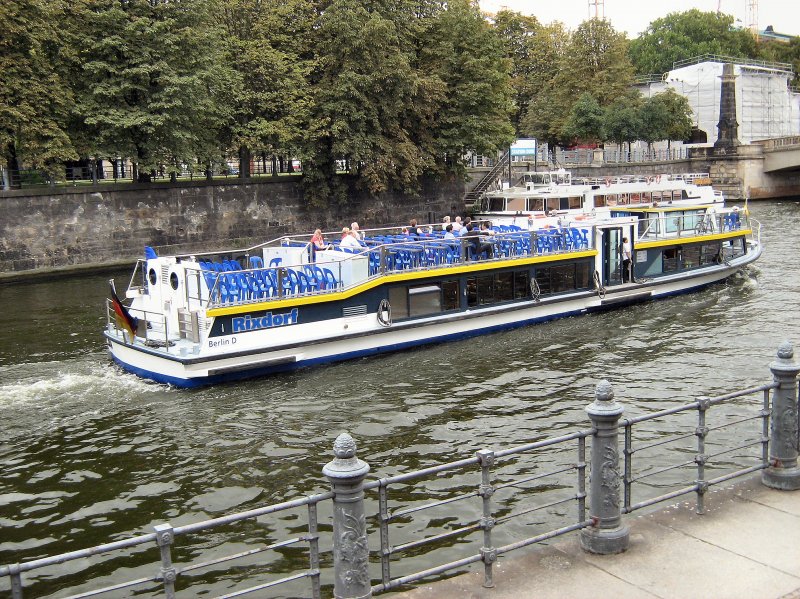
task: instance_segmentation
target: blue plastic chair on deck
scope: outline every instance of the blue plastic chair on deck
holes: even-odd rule
[[[264,266],[263,259],[259,256],[250,256],[249,258],[250,268],[252,269],[263,268]]]

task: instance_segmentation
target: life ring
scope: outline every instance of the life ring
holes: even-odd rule
[[[383,326],[388,327],[392,325],[391,307],[390,302],[386,299],[382,299],[379,305],[377,313],[377,318],[379,323]]]
[[[605,182],[606,187],[610,187],[611,183],[611,178],[606,177]]]

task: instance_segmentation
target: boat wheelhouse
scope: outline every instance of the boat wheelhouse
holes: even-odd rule
[[[359,248],[332,247],[314,251],[308,235],[283,237],[255,247],[208,254],[159,256],[150,250],[137,263],[125,296],[130,304],[124,307],[113,292],[104,337],[113,360],[126,370],[149,379],[182,387],[193,387],[489,333],[495,331],[687,292],[725,279],[761,255],[759,225],[744,211],[706,206],[628,206],[587,218],[583,216],[533,230],[511,225],[499,225],[489,236],[445,239],[442,231],[406,237],[399,227],[369,231]],[[625,277],[620,249],[626,236],[632,242],[632,276]]]
[[[566,170],[525,173],[516,185],[507,189],[487,192],[476,204],[473,211],[476,219],[521,226],[525,228],[538,228],[538,223],[532,222],[535,217],[583,214],[594,214],[619,206],[702,205],[724,205],[724,197],[713,189],[707,173],[668,174],[651,176],[621,176],[596,179],[586,178],[573,178]]]

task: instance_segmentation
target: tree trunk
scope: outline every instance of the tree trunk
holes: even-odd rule
[[[16,189],[21,188],[20,169],[16,149],[14,142],[9,142],[6,147],[6,152],[5,156],[7,165],[7,176],[8,180],[6,184],[8,189]]]
[[[278,158],[277,156],[273,154],[271,158],[272,166],[272,175],[276,177],[277,177],[279,173],[278,170],[279,169]]]
[[[240,146],[238,151],[239,163],[239,177],[243,179],[247,179],[251,177],[250,169],[251,153],[248,147],[244,146]]]

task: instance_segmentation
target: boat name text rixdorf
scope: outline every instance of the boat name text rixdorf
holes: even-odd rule
[[[285,313],[274,314],[270,312],[261,317],[254,317],[248,316],[232,318],[233,333],[244,332],[270,328],[295,324],[298,322],[298,309],[296,307],[290,311]]]

